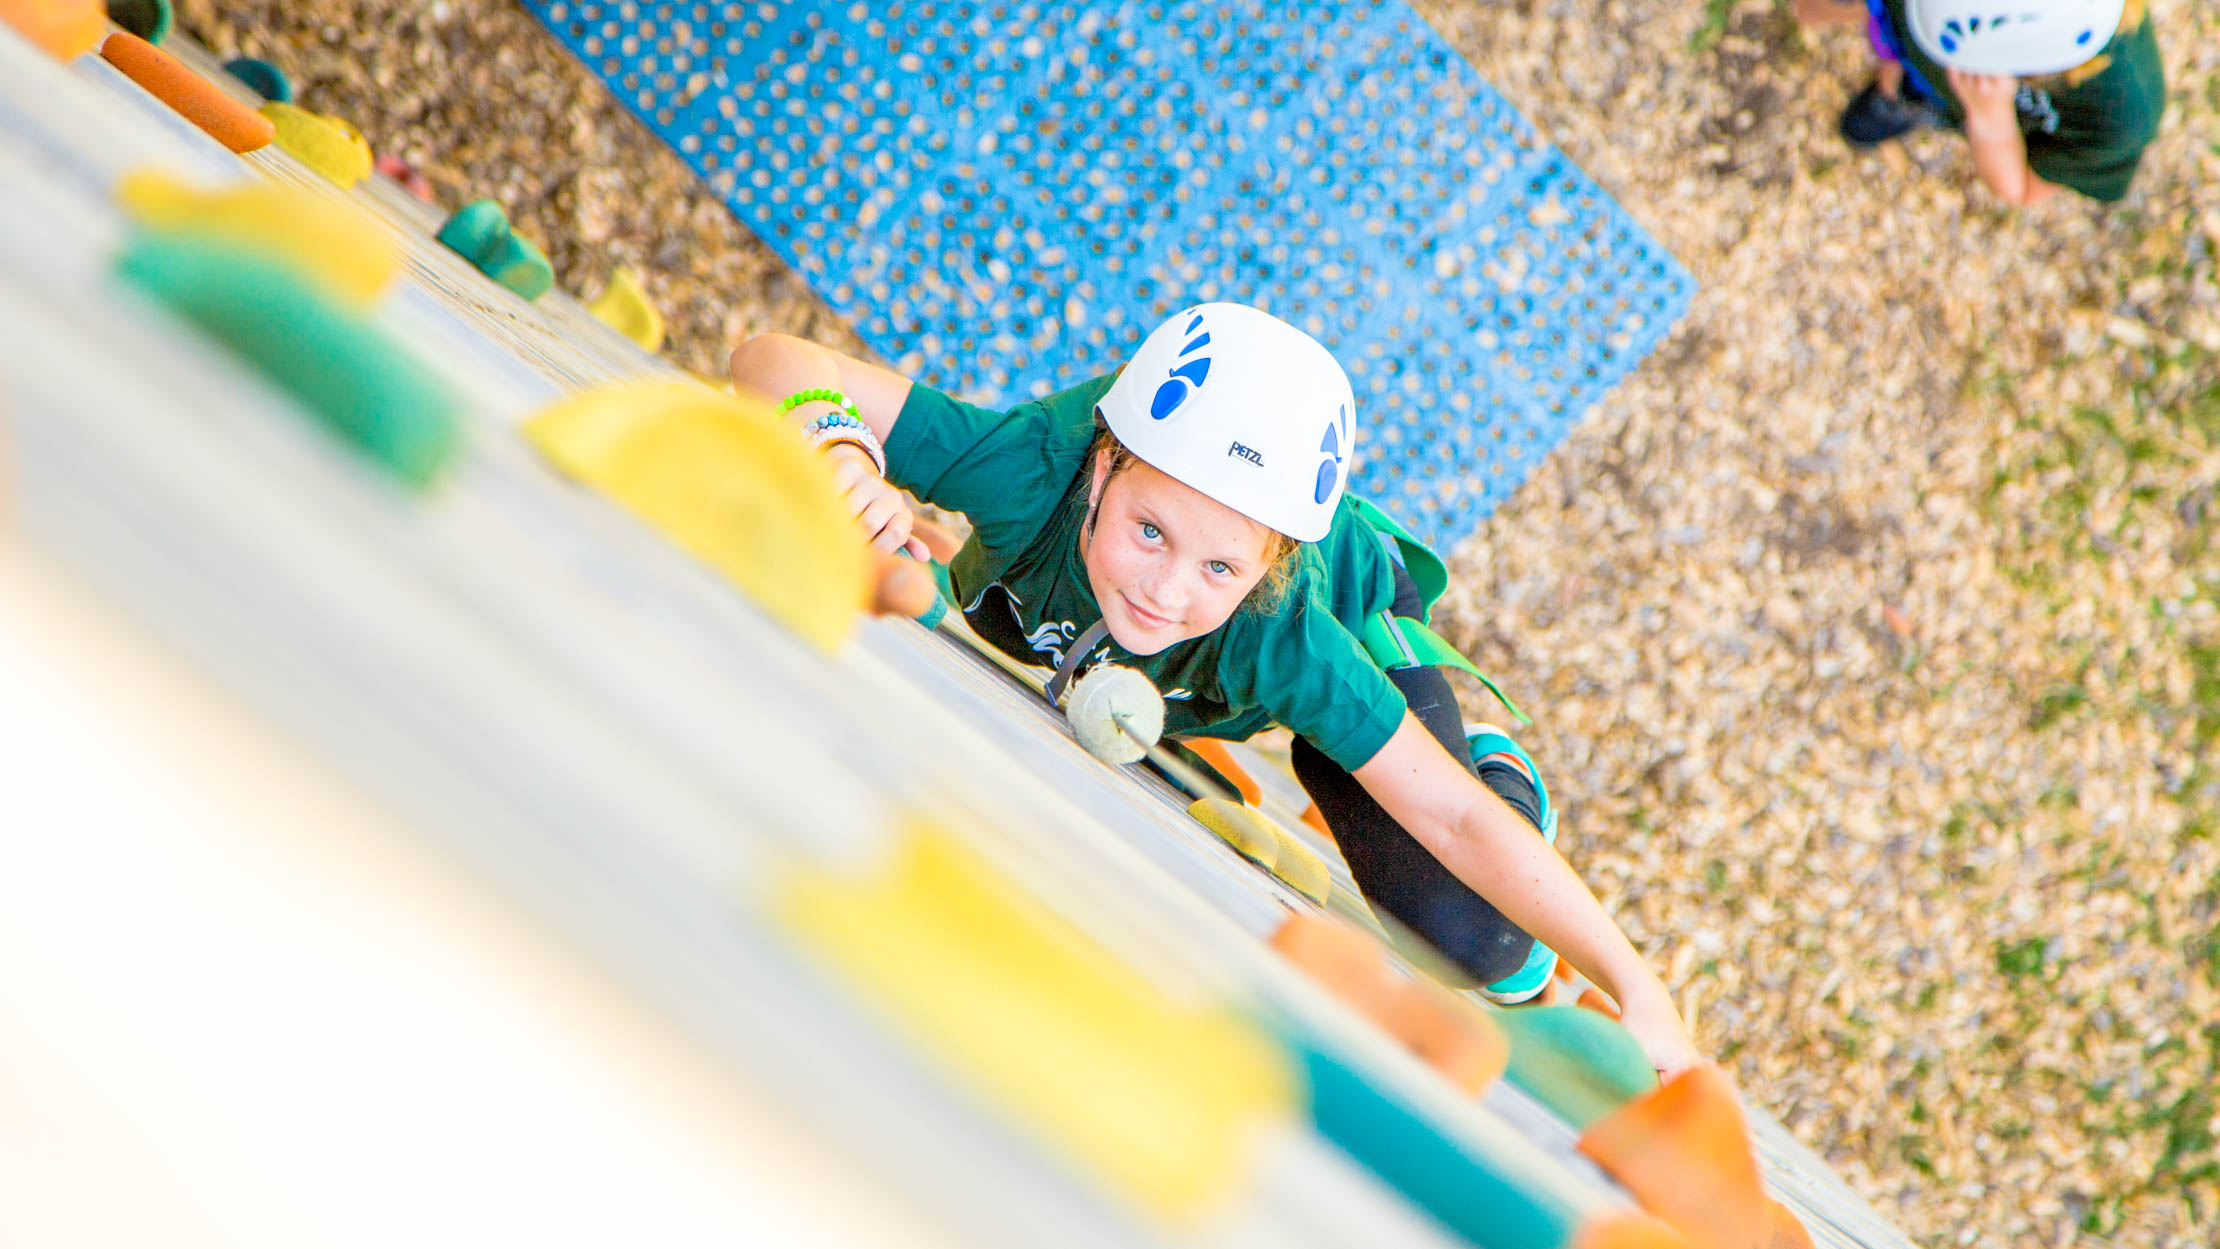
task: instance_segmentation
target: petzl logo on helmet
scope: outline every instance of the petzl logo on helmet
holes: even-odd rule
[[[1350,449],[1349,422],[1347,406],[1338,406],[1335,420],[1326,425],[1319,449],[1322,457],[1316,480],[1314,502],[1322,504],[1330,497],[1339,481],[1342,466]]]
[[[1228,452],[1229,456],[1236,457],[1260,467],[1264,466],[1264,459],[1259,451],[1237,441],[1230,444]]]
[[[1153,419],[1161,421],[1172,415],[1206,380],[1211,364],[1211,356],[1195,354],[1210,343],[1210,334],[1206,331],[1197,334],[1203,323],[1203,318],[1198,312],[1188,323],[1185,333],[1192,336],[1180,352],[1167,380],[1159,386],[1150,403],[1150,414]]]

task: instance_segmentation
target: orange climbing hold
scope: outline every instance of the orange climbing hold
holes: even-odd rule
[[[140,37],[118,30],[101,45],[101,56],[126,76],[234,152],[243,154],[266,146],[276,137],[273,124],[253,109],[235,100],[224,90]]]
[[[1571,1249],[1689,1249],[1688,1242],[1669,1226],[1655,1217],[1637,1212],[1614,1212],[1583,1225],[1574,1238]]]
[[[1594,986],[1589,986],[1581,991],[1576,1000],[1577,1005],[1604,1015],[1615,1020],[1621,1018],[1621,1010],[1614,1000]]]
[[[108,28],[103,0],[0,0],[0,21],[12,26],[30,42],[62,61],[73,60],[97,47]]]
[[[962,540],[949,530],[921,516],[914,519],[912,534],[926,545],[928,552],[933,560],[944,565],[950,563],[961,549]]]
[[[1288,916],[1271,938],[1272,946],[1332,994],[1368,1018],[1384,1023],[1397,992],[1397,979],[1377,944],[1360,932],[1322,916],[1299,913]]]
[[[1331,832],[1326,823],[1322,813],[1314,801],[1312,802],[1301,815],[1302,822],[1311,827],[1323,835],[1331,837]]]
[[[1370,1020],[1463,1091],[1476,1096],[1501,1077],[1508,1063],[1509,1043],[1501,1031],[1485,1014],[1436,985],[1406,978],[1395,971],[1382,948],[1367,935],[1320,915],[1295,914],[1282,924],[1270,943],[1330,993]]]
[[[1694,1067],[1594,1122],[1581,1136],[1578,1148],[1626,1186],[1646,1208],[1672,1226],[1695,1249],[1765,1249],[1773,1233],[1774,1215],[1763,1187],[1741,1109],[1730,1082],[1718,1067],[1707,1064]]]
[[[873,589],[870,610],[877,615],[890,615],[915,619],[932,607],[938,590],[933,577],[921,564],[897,554],[874,554]]]
[[[1225,742],[1207,738],[1192,738],[1185,741],[1185,745],[1235,786],[1245,804],[1254,808],[1261,805],[1261,789],[1253,778],[1234,758]]]
[[[1476,1007],[1432,983],[1416,981],[1405,983],[1390,1004],[1387,1029],[1417,1056],[1463,1091],[1477,1096],[1503,1076],[1509,1061],[1509,1042],[1501,1030]]]
[[[1768,1198],[1771,1217],[1771,1228],[1769,1237],[1766,1243],[1767,1249],[1815,1249],[1813,1239],[1798,1217],[1778,1201]]]

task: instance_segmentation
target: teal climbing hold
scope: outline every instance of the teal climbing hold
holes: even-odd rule
[[[936,589],[933,605],[917,618],[921,624],[930,629],[937,629],[947,616],[956,597],[947,565],[937,560],[930,560],[929,566],[934,578]]]
[[[553,270],[544,254],[528,240],[515,233],[500,204],[490,199],[480,199],[458,209],[439,229],[437,239],[500,284],[528,300],[535,300],[553,287]]]
[[[172,27],[174,18],[171,0],[108,0],[107,9],[110,19],[124,30],[152,44],[161,44]]]
[[[538,247],[512,231],[500,235],[478,259],[478,267],[497,282],[527,300],[535,300],[553,287],[554,277],[550,263]]]
[[[495,239],[510,231],[506,213],[496,201],[481,199],[458,208],[441,227],[436,236],[440,243],[476,264],[479,256],[485,253]]]
[[[1424,1112],[1397,1095],[1383,1089],[1319,1039],[1292,1025],[1280,1029],[1308,1081],[1310,1114],[1319,1133],[1458,1236],[1493,1249],[1561,1249],[1572,1242],[1580,1221],[1578,1211],[1517,1173],[1514,1160],[1484,1158],[1429,1119]]]
[[[255,250],[203,236],[151,233],[134,236],[118,261],[119,275],[250,363],[401,481],[419,489],[430,484],[460,448],[460,434],[453,397],[402,349],[285,263]]]
[[[295,97],[292,84],[282,69],[268,61],[252,58],[237,58],[224,62],[223,69],[269,102],[292,103]]]
[[[1656,1072],[1637,1040],[1619,1023],[1598,1012],[1577,1006],[1539,1006],[1499,1010],[1490,1014],[1510,1039],[1510,1055],[1505,1079],[1543,1103],[1579,1131],[1658,1084]]]

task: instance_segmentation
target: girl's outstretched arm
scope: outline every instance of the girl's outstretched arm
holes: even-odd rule
[[[775,403],[806,390],[832,390],[844,395],[883,445],[891,435],[911,391],[911,380],[891,371],[793,336],[767,333],[746,341],[734,352],[729,365],[735,387]],[[906,547],[920,559],[929,556],[923,541],[913,536],[915,518],[899,490],[883,479],[869,455],[854,446],[836,445],[828,448],[836,481],[876,549],[887,553]],[[807,422],[838,407],[827,400],[799,404],[792,413],[797,422]]]
[[[730,369],[735,387],[776,403],[807,389],[829,389],[841,391],[856,405],[857,412],[883,443],[890,434],[910,394],[912,380],[887,369],[790,335],[773,333],[760,335],[743,342],[731,356]]]
[[[1402,725],[1374,757],[1352,773],[1376,801],[1451,872],[1514,923],[1558,953],[1610,995],[1622,1009],[1622,1019],[1662,1074],[1671,1076],[1700,1060],[1666,989],[1568,865],[1522,818],[1452,758],[1415,717],[1406,712]]]

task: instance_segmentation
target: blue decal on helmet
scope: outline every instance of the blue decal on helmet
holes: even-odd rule
[[[1211,356],[1201,355],[1178,365],[1170,370],[1170,377],[1158,387],[1150,402],[1150,414],[1154,420],[1168,419],[1192,393],[1203,385],[1210,371]],[[1211,338],[1206,330],[1186,343],[1179,355],[1184,358],[1206,346]],[[1198,313],[1189,323],[1185,333],[1194,334],[1204,319]]]
[[[1337,409],[1336,419],[1325,427],[1319,450],[1323,458],[1319,466],[1314,493],[1314,502],[1324,504],[1333,492],[1339,480],[1341,466],[1346,454],[1344,445],[1347,421],[1347,407],[1343,405]]]
[[[1162,384],[1153,396],[1150,407],[1152,419],[1161,420],[1168,418],[1184,401],[1192,388],[1184,379],[1174,378]]]

